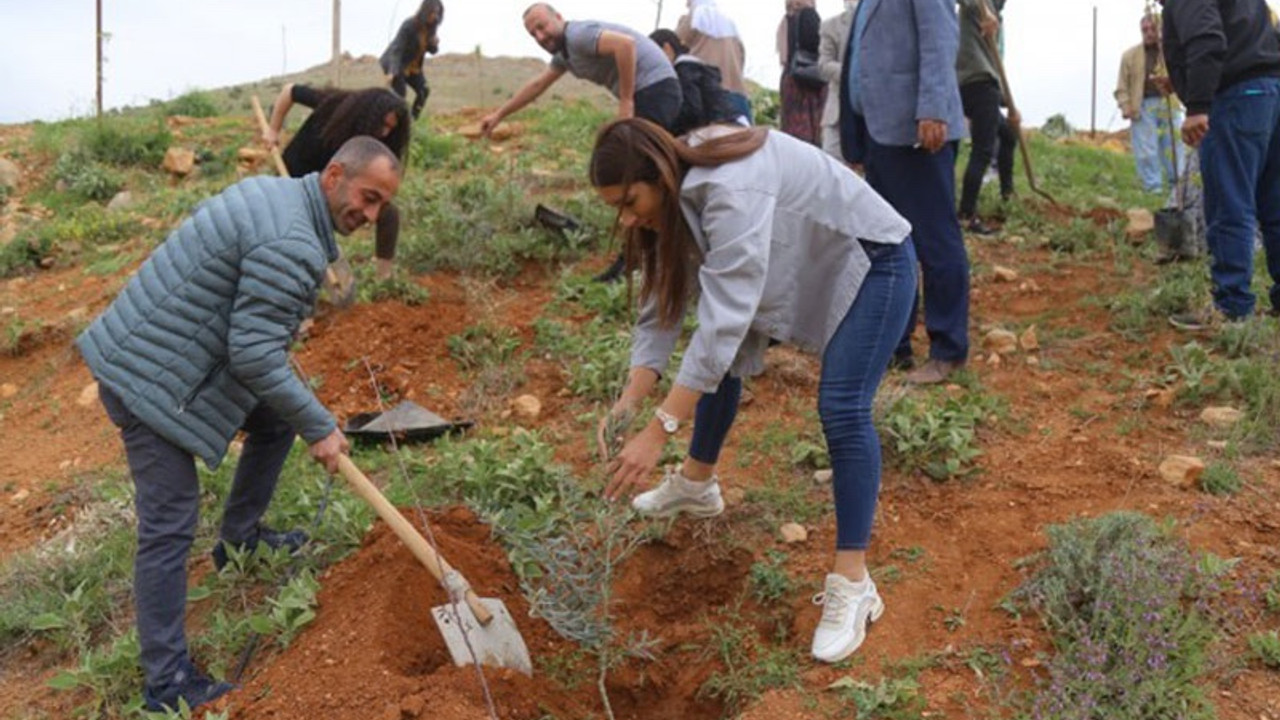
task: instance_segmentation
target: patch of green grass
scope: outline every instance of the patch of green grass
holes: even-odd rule
[[[169,116],[179,115],[200,118],[207,118],[219,115],[221,111],[213,97],[210,93],[199,90],[194,90],[185,93],[165,104],[164,109],[165,114]]]
[[[756,633],[752,624],[741,617],[738,608],[723,608],[709,621],[710,637],[703,656],[714,656],[719,660],[720,668],[709,677],[698,690],[699,697],[711,697],[723,703],[728,716],[734,716],[769,689],[796,687],[799,682],[800,662],[796,654],[786,647],[773,645],[762,640]]]
[[[108,212],[97,204],[87,204],[76,210],[28,226],[21,231],[14,240],[0,249],[0,277],[8,277],[36,265],[45,266],[74,259],[103,245],[132,237],[142,231],[141,222],[127,214]]]
[[[967,475],[973,471],[973,461],[981,454],[977,430],[1005,413],[1004,403],[998,398],[974,388],[962,388],[958,394],[942,389],[904,394],[882,407],[878,424],[883,440],[895,465],[906,472],[919,471],[938,481]]]
[[[1205,492],[1214,495],[1230,495],[1239,492],[1243,484],[1241,477],[1230,464],[1219,462],[1212,462],[1205,469],[1199,479],[1200,488]]]
[[[775,603],[788,597],[794,592],[794,583],[785,567],[787,554],[773,548],[765,552],[765,558],[752,563],[749,573],[749,584],[753,595],[760,603]]]
[[[80,139],[80,145],[93,159],[118,166],[141,166],[155,168],[159,166],[173,139],[162,119],[138,116],[134,117],[115,117],[88,124],[84,127]]]
[[[1249,646],[1255,657],[1265,666],[1274,670],[1280,670],[1280,634],[1275,631],[1252,634],[1248,639]]]
[[[913,677],[883,678],[873,684],[847,676],[830,684],[827,689],[835,692],[840,696],[842,704],[854,706],[856,718],[875,718],[885,720],[917,720],[925,717],[926,703],[917,679]]]

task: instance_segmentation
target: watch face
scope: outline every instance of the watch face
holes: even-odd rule
[[[673,420],[664,420],[662,423],[664,430],[668,433],[675,433],[678,429],[678,422]]]

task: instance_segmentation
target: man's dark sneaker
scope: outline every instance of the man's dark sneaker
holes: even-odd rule
[[[308,534],[301,530],[294,530],[283,532],[274,530],[263,525],[259,525],[253,538],[243,542],[233,544],[221,539],[215,545],[212,551],[213,562],[217,570],[221,571],[230,560],[228,545],[232,545],[240,552],[252,552],[261,544],[273,549],[286,548],[291,554],[296,552],[310,540]]]
[[[198,671],[189,660],[184,660],[170,682],[162,686],[156,687],[148,686],[144,688],[144,700],[146,709],[153,712],[178,711],[180,707],[180,701],[184,701],[190,710],[194,710],[200,706],[212,702],[235,688],[233,684],[214,680]]]
[[[601,283],[611,283],[619,281],[622,277],[625,267],[625,259],[624,255],[620,253],[613,262],[606,270],[595,277],[593,281]]]
[[[975,216],[964,222],[964,231],[971,234],[986,236],[996,234],[997,230],[986,225],[979,217]]]

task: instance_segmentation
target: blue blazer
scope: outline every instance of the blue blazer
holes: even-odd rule
[[[862,0],[862,12],[867,14],[859,48],[859,77],[863,115],[855,116],[848,97],[848,76],[855,29],[851,31],[840,80],[842,144],[847,161],[863,162],[867,134],[878,144],[888,146],[913,146],[917,141],[917,122],[925,118],[946,121],[948,141],[957,140],[965,136],[966,128],[955,68],[959,38],[957,14],[953,0]]]

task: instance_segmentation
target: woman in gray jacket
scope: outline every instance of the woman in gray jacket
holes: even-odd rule
[[[618,453],[605,496],[614,501],[645,485],[658,464],[664,443],[691,417],[694,421],[688,458],[656,488],[633,498],[633,508],[648,515],[718,515],[724,507],[715,470],[720,450],[736,415],[743,377],[761,372],[769,340],[790,342],[822,355],[818,407],[832,462],[837,531],[836,557],[818,601],[824,609],[811,646],[815,658],[834,663],[853,653],[863,641],[867,624],[879,618],[884,606],[865,567],[880,478],[880,446],[871,418],[872,399],[907,323],[916,286],[914,249],[909,241],[910,226],[855,173],[818,149],[777,131],[713,126],[681,142],[650,122],[634,119],[613,122],[600,131],[590,164],[590,180],[603,200],[617,209],[628,269],[641,269],[640,316],[634,330],[631,369],[626,387],[610,414],[615,418],[633,414],[664,372],[677,341],[688,302],[696,297],[697,324],[671,388],[649,421]]]

